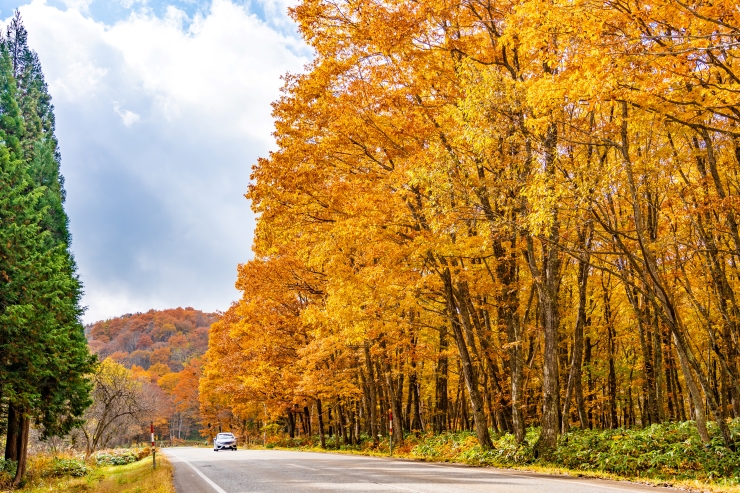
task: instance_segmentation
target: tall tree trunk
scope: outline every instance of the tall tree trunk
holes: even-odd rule
[[[694,224],[702,242],[701,253],[705,256],[713,282],[716,298],[716,305],[724,320],[724,329],[722,333],[727,357],[722,353],[714,335],[713,324],[706,309],[695,300],[690,283],[686,282],[685,288],[696,308],[706,319],[707,332],[711,340],[711,346],[720,361],[724,374],[730,376],[730,395],[740,395],[740,382],[737,377],[737,346],[732,339],[740,338],[738,330],[739,311],[734,292],[727,280],[725,269],[726,260],[721,258],[715,237],[715,230],[724,228],[714,225],[720,220],[716,210],[709,201],[709,179],[705,165],[709,165],[717,196],[721,199],[725,199],[726,195],[718,173],[714,147],[707,129],[698,130],[704,141],[705,157],[697,138],[693,138],[696,165],[701,177],[701,183],[704,193],[699,204],[699,197],[693,196],[694,206],[697,212]],[[736,258],[740,250],[740,237],[733,211],[727,211],[727,217],[735,247],[733,252]],[[733,404],[733,414],[737,417],[740,413],[740,402],[731,397]],[[669,131],[668,140],[673,150],[674,157],[679,161],[678,154]],[[740,164],[740,148],[735,145],[736,156]],[[686,175],[681,173],[685,183],[691,187]],[[725,406],[721,404],[721,414],[726,417]]]
[[[447,338],[447,326],[443,325],[439,330],[439,355],[437,361],[437,367],[435,373],[435,398],[434,429],[435,433],[442,433],[446,431],[449,417],[448,375],[448,360],[446,353],[448,347]]]
[[[734,291],[727,278],[725,271],[726,259],[722,258],[715,236],[715,231],[722,229],[722,225],[716,225],[715,216],[711,213],[714,209],[708,201],[709,193],[709,183],[713,182],[718,198],[725,200],[726,193],[718,172],[713,143],[707,130],[703,129],[699,132],[702,137],[706,154],[702,157],[703,149],[695,136],[693,140],[697,167],[702,179],[702,185],[705,191],[704,203],[700,204],[694,200],[694,206],[698,211],[695,225],[704,246],[702,252],[706,259],[716,295],[716,305],[724,321],[722,333],[722,338],[725,352],[721,351],[714,338],[712,324],[707,324],[707,328],[713,343],[713,347],[723,369],[730,377],[731,391],[734,413],[740,415],[740,384],[737,365],[738,354],[736,341],[740,336],[740,312]],[[735,243],[736,253],[740,253],[740,236],[733,211],[727,211],[727,217],[730,231]]]
[[[495,276],[491,273],[492,280],[500,285],[500,293],[497,297],[497,322],[499,326],[499,330],[507,335],[511,392],[511,428],[514,433],[517,443],[523,443],[525,432],[525,420],[522,408],[522,385],[523,373],[521,329],[517,313],[519,308],[518,287],[519,276],[517,244],[517,233],[508,235],[509,247],[508,254],[499,237],[499,232],[497,226],[499,222],[498,214],[492,207],[487,189],[484,185],[476,190],[485,215],[491,225],[491,234],[492,250],[497,261]],[[485,171],[484,167],[478,167],[479,180],[483,181],[485,177]],[[527,310],[531,304],[533,292],[531,292]],[[509,213],[510,217],[516,213]]]
[[[543,406],[541,443],[544,451],[554,449],[557,444],[557,438],[559,430],[559,385],[557,351],[557,302],[555,293],[545,287],[539,301],[542,308],[542,329],[544,333],[543,370]]]
[[[18,438],[21,433],[21,424],[20,420],[21,414],[15,405],[9,403],[8,407],[7,418],[7,427],[5,453],[5,460],[17,462],[19,457],[18,443]]]
[[[412,410],[414,395],[412,389],[415,384],[415,375],[413,366],[409,372],[408,386],[406,394],[406,403],[404,413],[404,428],[410,432],[413,428],[413,422]]]
[[[617,406],[617,388],[615,362],[615,352],[616,354],[614,329],[612,324],[611,301],[608,286],[603,283],[604,277],[602,273],[603,308],[604,320],[607,330],[607,339],[608,375],[607,383],[608,395],[608,405],[609,427],[613,429],[619,428]]]
[[[651,333],[653,346],[652,351],[654,357],[653,364],[653,368],[655,369],[654,376],[656,412],[657,422],[659,423],[665,421],[665,403],[664,380],[663,373],[659,370],[664,368],[664,363],[663,348],[659,315],[656,310],[651,310],[652,315],[651,324]]]
[[[426,431],[424,423],[422,419],[422,404],[419,385],[418,380],[417,380],[413,388],[414,398],[414,404],[412,408],[412,412],[413,416],[412,421],[412,429],[418,430],[422,432]]]
[[[289,437],[294,439],[295,435],[295,419],[294,414],[292,410],[288,410],[288,415],[287,420]]]
[[[399,374],[395,382],[396,408],[396,412],[398,412],[398,418],[399,428],[395,429],[400,432],[401,439],[406,431],[408,431],[408,428],[405,424],[403,404],[403,395],[405,375],[402,365],[400,355],[399,357],[398,372]]]
[[[375,372],[377,379],[377,384],[376,389],[378,397],[378,429],[383,436],[388,436],[388,421],[386,418],[387,412],[391,407],[390,401],[387,394],[387,390],[386,386],[383,382],[383,371],[380,362],[375,361]]]
[[[479,443],[482,448],[487,450],[493,448],[493,444],[490,437],[487,427],[487,422],[484,409],[483,401],[481,397],[476,373],[471,359],[458,316],[458,307],[456,306],[451,279],[451,274],[448,268],[445,268],[442,275],[445,288],[445,293],[447,300],[447,310],[454,336],[458,349],[462,370],[472,407],[474,422],[476,433]]]
[[[662,336],[663,336],[664,350],[665,369],[664,373],[665,377],[667,398],[668,416],[668,421],[674,421],[678,419],[678,407],[676,385],[678,378],[674,378],[675,371],[675,362],[673,356],[673,352],[671,348],[671,336],[669,330],[664,330]]]
[[[591,341],[590,337],[585,337],[584,344],[584,365],[586,366],[587,376],[587,386],[588,392],[586,396],[586,401],[589,403],[587,411],[587,427],[592,430],[594,422],[593,409],[593,375],[591,370],[592,352],[593,345]]]
[[[684,348],[679,346],[678,340],[674,335],[674,341],[676,341],[676,346],[680,364],[684,375],[684,379],[687,385],[694,408],[695,419],[700,437],[704,443],[708,443],[710,440],[706,426],[705,409],[702,401],[700,392],[690,368],[687,355]]]
[[[570,400],[574,389],[576,394],[576,400],[581,428],[586,428],[585,417],[583,410],[583,397],[580,382],[582,377],[581,373],[583,358],[583,345],[584,327],[586,322],[587,289],[590,267],[590,246],[593,233],[593,225],[589,222],[588,231],[583,227],[579,232],[579,242],[583,250],[583,255],[578,262],[578,310],[574,333],[574,338],[571,361],[566,393],[563,407],[561,428],[563,433],[567,433],[569,428],[570,408]]]
[[[483,348],[482,352],[483,356],[477,355],[476,374],[483,374],[484,380],[483,385],[484,393],[488,393],[487,383],[489,379],[496,396],[496,403],[488,407],[493,411],[492,418],[500,423],[501,428],[509,432],[513,431],[511,424],[511,416],[509,412],[509,405],[500,382],[503,378],[499,376],[498,362],[490,357],[494,352],[488,336],[491,331],[487,316],[483,317],[479,315],[472,302],[467,285],[460,282],[456,295],[460,307],[460,315],[465,327],[469,346],[478,354],[472,329],[473,327]]]
[[[649,308],[644,301],[640,303],[641,296],[636,289],[629,286],[625,286],[627,297],[634,310],[636,316],[643,363],[643,405],[641,413],[641,423],[643,427],[652,423],[659,423],[658,408],[653,350],[653,339],[650,320]]]
[[[30,418],[22,412],[19,412],[19,427],[17,437],[17,454],[18,452],[16,474],[13,483],[14,486],[18,486],[25,475],[27,467],[27,451],[30,427]]]
[[[560,431],[560,405],[558,354],[558,328],[559,324],[558,295],[561,274],[560,269],[561,262],[559,254],[560,232],[557,206],[553,205],[548,213],[550,222],[545,238],[541,241],[541,262],[539,266],[535,254],[533,236],[526,236],[527,246],[526,253],[527,261],[538,295],[540,317],[540,327],[544,337],[542,392],[543,396],[542,411],[542,432],[537,446],[538,452],[547,455],[557,446],[557,438]],[[549,180],[554,175],[557,156],[557,127],[550,123],[543,141],[545,173]]]
[[[487,410],[488,422],[493,429],[495,433],[499,433],[499,425],[500,421],[497,414],[501,415],[494,406],[491,394],[492,394],[489,388],[489,381],[488,372],[484,370],[481,374],[483,378],[482,387],[484,403]]]
[[[374,443],[374,447],[379,446],[379,434],[377,413],[378,405],[377,388],[375,383],[374,370],[370,355],[369,345],[366,341],[364,345],[364,352],[368,378],[367,382],[370,395],[370,426],[372,438]]]
[[[656,262],[650,250],[647,246],[642,211],[639,206],[636,182],[629,153],[628,128],[628,108],[626,102],[622,102],[622,143],[620,147],[627,177],[628,186],[631,197],[634,216],[635,232],[642,258],[642,270],[644,279],[650,283],[655,303],[661,310],[662,319],[671,329],[682,369],[697,415],[697,420],[701,419],[699,411],[702,405],[698,387],[694,379],[693,370],[699,380],[711,410],[719,426],[727,447],[733,449],[734,445],[727,424],[722,418],[708,381],[702,370],[701,366],[693,354],[686,338],[683,325],[679,317],[672,299],[659,273]],[[622,245],[622,249],[636,268],[640,268],[630,250]]]
[[[402,412],[400,398],[395,387],[392,376],[392,370],[389,361],[390,356],[386,355],[383,366],[383,371],[386,384],[386,392],[389,402],[389,408],[382,411],[392,411],[392,427],[395,443],[400,444],[403,439],[404,434]],[[382,342],[381,347],[385,348],[384,342]]]
[[[316,402],[317,408],[317,412],[319,431],[320,443],[321,449],[326,449],[325,437],[323,415],[322,404],[321,399],[317,398]]]
[[[372,437],[373,433],[372,425],[370,416],[371,416],[371,399],[369,382],[365,374],[365,370],[361,365],[359,369],[359,375],[361,380],[363,391],[362,408],[363,414],[362,414],[364,429],[365,433],[370,437]]]
[[[552,245],[543,245],[543,266],[538,267],[535,258],[533,241],[530,236],[527,240],[527,255],[538,295],[539,319],[541,329],[544,336],[542,392],[542,416],[541,420],[542,432],[537,446],[538,451],[546,455],[556,447],[558,434],[560,430],[559,411],[558,335],[558,313],[557,298],[559,267],[558,253]]]
[[[408,425],[407,427],[409,431],[422,431],[422,427],[420,415],[420,399],[418,385],[418,378],[415,358],[413,356],[410,362],[411,370],[408,383],[408,398],[407,407]]]
[[[347,425],[347,421],[345,416],[344,407],[338,398],[336,407],[337,413],[337,425],[340,432],[339,435],[341,435],[342,442],[344,445],[348,445]]]

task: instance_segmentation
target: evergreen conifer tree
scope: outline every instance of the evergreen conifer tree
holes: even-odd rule
[[[63,207],[64,197],[63,179],[59,172],[60,156],[54,130],[53,108],[37,55],[27,46],[27,35],[17,11],[0,46],[0,212],[0,355],[0,398],[6,414],[6,438],[5,459],[18,462],[16,484],[25,474],[29,427],[33,421],[44,436],[63,435],[80,423],[81,415],[89,405],[91,385],[88,376],[92,371],[95,359],[89,352],[80,318],[82,311],[80,304],[82,289],[69,247],[68,219]]]

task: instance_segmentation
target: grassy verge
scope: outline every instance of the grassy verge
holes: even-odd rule
[[[45,457],[34,457],[29,464],[32,472],[22,488],[13,491],[17,493],[155,493],[175,493],[172,478],[172,466],[162,454],[157,456],[157,468],[153,471],[150,457],[123,465],[110,465],[89,467],[84,476],[77,477],[71,476],[56,477],[43,473],[50,470],[48,465],[52,459]],[[5,493],[11,490],[0,490]]]
[[[486,451],[479,448],[474,434],[470,432],[447,433],[439,435],[407,435],[403,443],[394,447],[394,456],[409,459],[466,464],[476,466],[490,466],[544,473],[631,481],[656,485],[669,485],[689,490],[717,493],[740,493],[740,452],[728,450],[724,445],[715,426],[710,428],[712,439],[708,445],[702,443],[692,422],[655,425],[642,429],[592,430],[575,430],[561,437],[556,451],[546,459],[535,454],[535,445],[539,437],[539,429],[529,429],[524,443],[517,445],[512,435],[493,436],[494,449]],[[389,456],[388,440],[383,440],[376,448],[366,436],[360,444],[355,446],[340,445],[333,440],[327,442],[327,451],[318,447],[315,439],[277,439],[267,444],[267,448],[277,448],[382,456]],[[740,420],[736,420],[731,426],[736,448],[740,450]]]

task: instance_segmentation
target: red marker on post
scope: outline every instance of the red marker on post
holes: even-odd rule
[[[392,410],[389,410],[389,438],[390,450],[390,454],[392,457],[393,447],[393,415]]]
[[[151,441],[153,464],[153,468],[156,468],[156,461],[155,454],[156,456],[155,439],[153,422],[150,423]]]

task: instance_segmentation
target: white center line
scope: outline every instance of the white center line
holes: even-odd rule
[[[286,465],[291,466],[299,468],[308,469],[313,471],[317,471],[317,469],[312,468],[304,466],[293,464],[288,464]]]
[[[359,480],[362,482],[374,484],[386,487],[393,489],[415,493],[425,493],[425,492],[418,490],[410,489],[393,485],[391,484],[374,481],[364,480]]]

